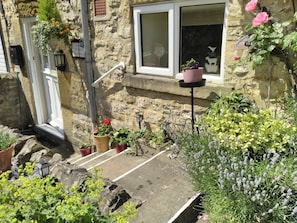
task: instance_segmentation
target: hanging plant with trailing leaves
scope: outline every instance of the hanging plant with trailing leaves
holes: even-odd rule
[[[70,28],[69,24],[64,24],[61,20],[60,14],[55,5],[55,0],[38,0],[38,20],[37,24],[32,27],[33,41],[35,45],[41,49],[43,53],[45,53],[52,50],[49,45],[50,39],[55,38],[60,39],[67,43],[69,42],[69,38],[71,35]]]

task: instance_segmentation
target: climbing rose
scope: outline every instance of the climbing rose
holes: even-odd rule
[[[251,1],[247,3],[245,9],[247,12],[251,12],[255,10],[257,8],[258,0],[251,0]]]
[[[268,22],[269,16],[267,13],[268,12],[260,12],[260,14],[259,12],[253,20],[252,23],[254,27],[255,27]]]
[[[236,55],[233,57],[234,62],[235,61],[236,61],[240,59],[240,56]]]

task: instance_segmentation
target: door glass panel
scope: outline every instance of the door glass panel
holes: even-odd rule
[[[142,66],[159,67],[168,67],[168,12],[163,12],[159,13],[143,14],[141,16],[141,27],[142,55]]]
[[[223,24],[224,20],[224,14],[225,4],[210,4],[208,5],[202,5],[181,7],[181,26],[180,30],[181,34],[180,45],[180,66],[190,59],[193,58],[200,63],[200,66],[204,67],[204,73],[213,74],[219,74],[220,70],[220,64],[222,41]]]

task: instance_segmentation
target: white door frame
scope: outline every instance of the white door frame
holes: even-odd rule
[[[53,69],[53,53],[48,53],[48,56],[43,56],[40,49],[34,46],[32,39],[32,35],[31,30],[32,25],[37,22],[37,18],[25,18],[20,21],[22,21],[22,25],[25,41],[25,51],[27,58],[27,66],[29,70],[29,74],[31,82],[36,112],[37,120],[37,124],[39,125],[47,123],[60,130],[63,130],[63,123],[60,97],[58,81],[57,73],[55,69]]]
[[[31,47],[34,46],[31,36],[33,36],[32,35],[30,31],[32,24],[32,23],[37,22],[37,18],[25,18],[21,20],[22,24],[23,32],[25,40],[25,53],[27,57],[27,66],[29,70],[29,74],[31,82],[33,94],[34,102],[35,100],[35,105],[37,120],[37,124],[42,124],[47,122],[47,114],[45,95],[42,93],[45,92],[41,89],[45,86],[43,86],[43,81],[41,75],[37,75],[41,69],[41,61],[40,61],[38,49],[35,47]]]

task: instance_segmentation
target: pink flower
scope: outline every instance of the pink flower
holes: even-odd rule
[[[251,1],[247,3],[245,9],[247,12],[251,12],[255,10],[257,8],[258,0],[251,0]]]
[[[240,56],[236,55],[233,57],[234,62],[235,61],[236,61],[240,59]]]
[[[260,12],[260,14],[259,12],[253,20],[252,23],[254,27],[255,27],[268,22],[269,18],[269,16],[267,12]]]

